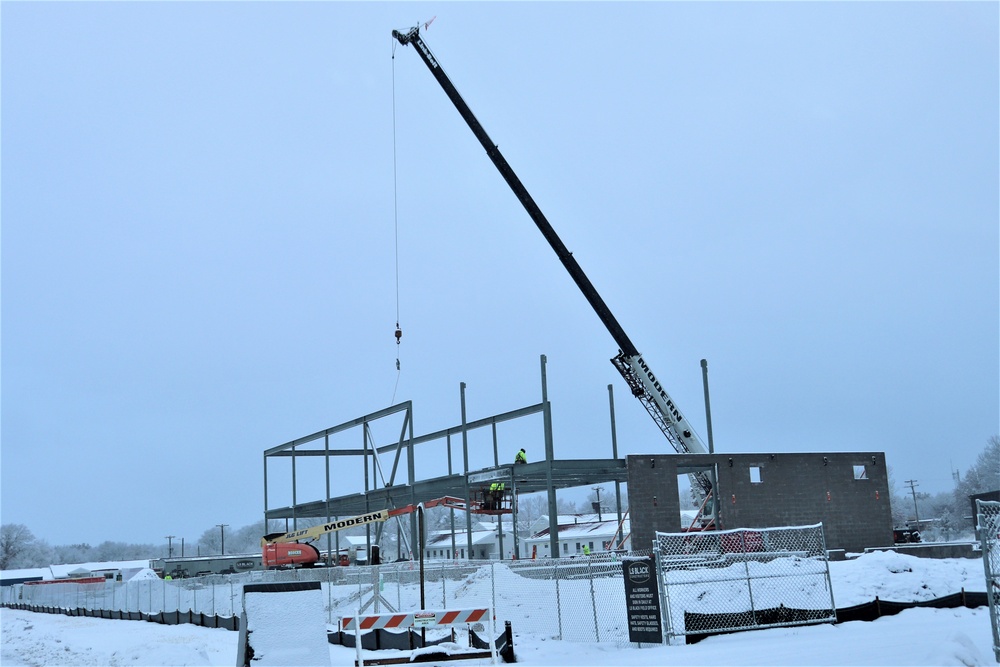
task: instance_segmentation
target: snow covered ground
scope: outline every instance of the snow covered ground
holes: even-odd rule
[[[561,641],[533,630],[529,621],[511,617],[515,648],[518,664],[542,666],[735,665],[995,665],[989,611],[985,607],[973,610],[916,608],[875,621],[764,630],[713,637],[693,645],[638,647],[606,643]],[[164,626],[146,622],[107,620],[2,609],[0,613],[2,644],[0,662],[4,667],[73,665],[198,666],[235,665],[238,632],[189,626]],[[879,599],[902,602],[932,599],[960,591],[985,591],[985,577],[981,561],[960,559],[931,560],[887,552],[865,555],[851,561],[830,563],[836,606],[845,607]],[[356,658],[354,650],[330,645],[331,665],[349,665]],[[489,660],[469,660],[445,664],[466,665],[489,664]],[[365,656],[372,659],[376,653],[365,651]]]

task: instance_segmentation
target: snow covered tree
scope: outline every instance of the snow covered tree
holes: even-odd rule
[[[1000,436],[994,435],[989,438],[984,449],[979,455],[975,463],[970,467],[957,485],[954,494],[953,513],[955,520],[972,532],[973,519],[968,518],[972,515],[972,510],[969,496],[990,491],[1000,490]]]
[[[264,520],[262,520],[234,530],[227,530],[226,539],[226,544],[227,552],[233,554],[255,553],[260,551],[260,542],[262,537],[270,532],[276,532],[282,528],[277,528],[273,531],[268,531]]]
[[[96,559],[93,555],[93,547],[85,543],[80,544],[66,545],[58,545],[54,547],[53,552],[54,556],[52,564],[82,563],[95,561]]]
[[[892,466],[887,466],[887,472],[891,513],[893,526],[902,528],[906,526],[910,513],[907,508],[912,506],[911,499],[904,496],[899,493],[895,483],[894,475]]]
[[[578,507],[576,502],[564,497],[557,497],[557,510],[559,515],[571,515],[580,513],[580,509]],[[546,505],[546,511],[547,509],[547,503]]]
[[[3,524],[0,528],[0,570],[14,569],[15,564],[29,543],[34,537],[30,530],[22,524]]]
[[[532,523],[542,516],[548,514],[548,507],[547,496],[544,492],[520,496],[518,500],[518,523],[519,533],[523,536],[527,536]]]
[[[133,544],[121,542],[105,541],[95,547],[92,553],[92,558],[96,561],[101,562],[131,560],[142,560],[156,557],[158,550],[153,544]]]
[[[218,555],[222,553],[222,533],[219,526],[215,526],[204,531],[197,541],[198,555],[206,556],[211,555]]]
[[[965,473],[951,494],[939,501],[935,498],[932,502],[934,513],[928,515],[937,517],[940,530],[936,530],[931,536],[938,539],[972,539],[974,532],[974,520],[971,515],[972,509],[969,496],[981,493],[1000,489],[1000,436],[994,435],[989,438],[984,449],[978,456],[976,461]]]
[[[955,494],[961,494],[965,503],[968,504],[968,496],[976,494],[1000,489],[1000,436],[994,435],[987,440],[986,446],[970,469],[966,472],[964,477],[958,485]]]
[[[17,569],[37,567],[43,567],[51,564],[52,549],[46,542],[35,537],[33,533],[23,524],[3,524],[0,528],[0,570]]]

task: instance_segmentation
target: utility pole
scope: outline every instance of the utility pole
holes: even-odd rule
[[[221,555],[225,555],[224,531],[224,528],[230,526],[227,524],[217,524],[218,527],[220,527],[221,535]]]
[[[168,558],[172,558],[172,539],[176,536],[170,535],[164,537],[169,540],[168,541]]]
[[[911,492],[914,504],[915,518],[917,524],[918,530],[920,521],[919,516],[917,505],[917,499],[915,493],[915,489],[918,485],[917,480],[906,480],[905,484],[909,485]]]

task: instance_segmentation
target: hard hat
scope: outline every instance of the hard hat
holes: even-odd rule
[[[525,449],[523,448],[520,449],[521,452],[525,452]]]

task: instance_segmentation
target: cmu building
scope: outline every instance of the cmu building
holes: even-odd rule
[[[842,549],[849,552],[863,552],[865,548],[892,546],[893,537],[887,473],[884,452],[857,452],[853,453],[758,454],[677,454],[631,455],[627,457],[629,509],[632,529],[631,542],[634,549],[651,549],[656,532],[678,533],[689,526],[681,526],[678,475],[715,469],[720,529],[777,527],[823,524],[827,549]]]

